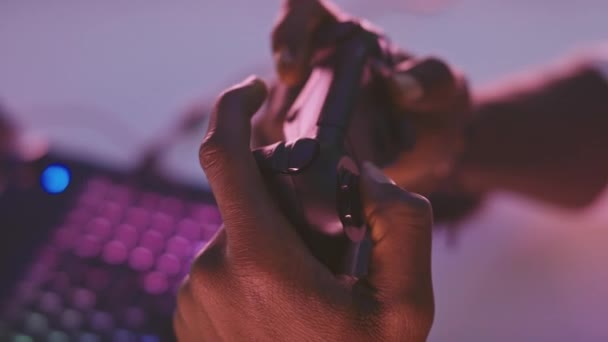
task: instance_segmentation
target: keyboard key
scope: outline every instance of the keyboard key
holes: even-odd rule
[[[191,247],[192,249],[191,243],[183,237],[179,236],[175,236],[169,240],[167,244],[167,252],[171,254],[175,255],[181,259],[191,257],[192,252]]]
[[[99,240],[104,241],[112,235],[113,231],[111,222],[105,218],[98,217],[92,220],[87,224],[86,231],[91,235],[96,236]]]
[[[91,327],[95,330],[99,332],[110,332],[114,327],[114,321],[113,316],[106,312],[94,312],[91,317]]]
[[[64,223],[67,225],[73,225],[80,226],[86,223],[91,217],[91,208],[87,207],[80,207],[78,206],[73,208],[70,212],[67,213],[64,219]]]
[[[146,275],[144,279],[144,287],[145,291],[151,294],[155,295],[159,295],[165,293],[168,289],[169,286],[167,278],[165,274],[161,272],[151,272]]]
[[[166,238],[170,236],[174,231],[175,227],[175,223],[173,219],[169,216],[165,214],[161,213],[155,213],[152,218],[152,222],[150,228],[150,229],[155,231],[159,233]]]
[[[181,263],[178,257],[174,256],[176,255],[166,253],[160,256],[157,263],[157,270],[164,273],[169,276],[174,276],[180,273],[181,267]]]
[[[158,209],[170,215],[175,216],[180,216],[184,208],[184,202],[174,197],[164,197],[166,198],[162,198],[159,204]]]
[[[101,342],[101,337],[95,334],[88,332],[84,332],[79,334],[78,342]]]
[[[179,222],[177,233],[181,236],[190,241],[195,241],[201,239],[201,225],[196,222],[190,219],[184,219]]]
[[[96,297],[94,293],[87,289],[82,288],[78,288],[73,290],[72,297],[72,305],[76,308],[84,311],[92,309],[95,305],[96,301]]]
[[[74,250],[75,254],[83,258],[92,258],[97,256],[100,254],[102,246],[102,241],[96,235],[87,234],[77,243]]]
[[[158,336],[152,335],[142,335],[140,341],[143,342],[160,342],[160,340]]]
[[[141,309],[137,307],[128,307],[125,312],[125,321],[129,327],[133,329],[137,329],[143,326],[146,322],[147,318],[145,312]]]
[[[129,264],[134,270],[141,271],[146,271],[153,267],[155,261],[153,253],[149,250],[143,247],[136,247],[132,252],[129,259]]]
[[[96,211],[98,203],[102,200],[103,194],[101,193],[88,191],[84,193],[78,198],[77,207],[78,209],[88,211]]]
[[[123,241],[113,240],[106,244],[104,248],[102,256],[103,260],[109,264],[114,265],[118,265],[123,263],[127,260],[129,255],[129,251],[127,247]]]
[[[127,210],[125,222],[132,225],[138,229],[138,232],[141,232],[145,226],[149,223],[150,215],[149,211],[143,208],[134,207]]]
[[[27,317],[25,321],[25,332],[35,336],[46,335],[48,328],[48,322],[45,316],[38,313],[30,313]]]
[[[139,239],[139,234],[137,230],[134,226],[127,224],[123,224],[118,227],[116,231],[116,239],[122,242],[129,250],[135,247]]]
[[[51,278],[52,274],[52,270],[39,259],[35,264],[33,264],[27,273],[26,279],[30,281],[34,284],[40,285],[46,283]]]
[[[216,207],[206,204],[196,204],[191,206],[190,214],[195,220],[199,222],[203,222],[211,224],[216,224],[218,225],[222,223],[221,215]]]
[[[140,243],[140,247],[141,246],[151,251],[152,253],[157,254],[161,252],[165,249],[165,238],[160,233],[153,230],[145,232],[142,236]]]
[[[55,234],[54,239],[55,245],[61,250],[69,250],[75,246],[79,233],[76,227],[70,226],[65,226],[58,229]]]
[[[13,336],[12,342],[34,342],[33,338],[31,336],[20,334],[18,334]]]
[[[66,333],[59,331],[53,331],[49,333],[47,341],[50,342],[68,342],[70,341],[69,337]]]
[[[66,309],[61,316],[60,320],[63,327],[68,330],[76,330],[80,329],[83,323],[83,317],[81,313],[75,310],[71,309]]]
[[[116,330],[113,335],[112,337],[112,341],[115,342],[137,342],[137,338],[136,335],[131,332],[127,330],[122,329],[120,330]]]
[[[57,293],[53,292],[45,292],[41,297],[39,307],[42,312],[51,315],[56,315],[60,313],[62,309],[62,302],[61,298]]]
[[[123,208],[124,207],[113,201],[105,201],[100,205],[100,209],[98,213],[100,217],[107,219],[111,224],[115,224],[119,222],[122,218],[124,212]]]

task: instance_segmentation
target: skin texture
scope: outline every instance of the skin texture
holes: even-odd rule
[[[369,276],[357,281],[337,277],[312,256],[286,218],[282,215],[265,187],[250,149],[250,118],[262,104],[267,93],[266,87],[259,79],[251,78],[225,92],[219,98],[205,139],[200,150],[200,162],[207,175],[225,225],[194,261],[190,274],[179,291],[175,327],[181,341],[425,341],[432,324],[434,309],[430,262],[432,214],[430,204],[424,197],[402,190],[373,165],[366,162],[361,175],[365,217],[370,228],[373,244]]]
[[[478,94],[474,117],[468,128],[468,146],[454,173],[454,179],[460,186],[474,192],[490,192],[498,189],[514,192],[550,204],[569,209],[580,209],[592,204],[605,187],[608,180],[608,159],[604,157],[608,143],[608,82],[599,74],[590,60],[577,59],[557,66],[550,66],[528,72],[523,76],[501,82],[495,87]]]
[[[218,100],[207,134],[200,151],[200,159],[216,197],[225,225],[194,262],[190,273],[179,293],[174,326],[181,341],[424,341],[429,332],[434,311],[430,263],[432,214],[429,202],[423,197],[404,190],[394,184],[425,194],[438,192],[444,195],[437,205],[466,211],[478,204],[480,194],[499,189],[512,191],[569,208],[583,207],[591,203],[607,182],[608,164],[603,156],[608,145],[608,114],[607,85],[586,62],[555,71],[537,71],[521,82],[509,82],[479,97],[472,112],[466,84],[460,74],[434,59],[406,58],[393,69],[379,64],[369,71],[383,77],[391,105],[401,109],[405,118],[413,123],[417,141],[416,148],[395,150],[392,163],[382,164],[390,178],[368,163],[363,169],[362,188],[365,217],[371,230],[373,246],[369,277],[355,281],[334,276],[309,253],[266,189],[250,151],[251,146],[265,145],[281,139],[282,114],[310,69],[308,62],[314,50],[312,35],[319,24],[318,15],[331,21],[344,16],[324,2],[292,0],[285,4],[273,35],[273,49],[278,52],[291,41],[298,42],[289,60],[299,62],[276,65],[283,83],[272,87],[268,108],[250,119],[263,103],[268,91],[259,79],[251,79],[223,93]],[[375,102],[371,100],[358,106],[352,135],[369,136]],[[377,162],[377,155],[382,149],[370,140],[361,139],[358,147],[365,159]],[[437,77],[439,69],[450,70],[449,77]]]

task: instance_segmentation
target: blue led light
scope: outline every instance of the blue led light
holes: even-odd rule
[[[64,192],[69,185],[71,180],[71,176],[68,168],[62,165],[55,164],[47,167],[43,172],[41,176],[41,185],[45,191],[51,194],[58,194]]]

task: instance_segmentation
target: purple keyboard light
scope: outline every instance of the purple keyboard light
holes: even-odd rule
[[[0,308],[0,341],[51,341],[56,342],[79,341],[127,341],[156,342],[171,340],[171,323],[174,307],[175,292],[189,268],[191,258],[213,235],[221,224],[220,214],[213,205],[169,195],[147,191],[101,178],[88,180],[59,227],[54,228],[49,242],[40,249],[5,303]]]

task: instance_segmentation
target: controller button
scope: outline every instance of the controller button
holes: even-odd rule
[[[289,163],[288,154],[287,148],[283,142],[280,142],[274,149],[271,154],[272,158],[272,168],[275,172],[284,173],[288,168]]]
[[[337,174],[337,209],[339,217],[343,225],[345,233],[352,241],[357,242],[363,240],[365,233],[365,228],[359,188],[359,176],[345,167],[339,167]]]
[[[302,138],[287,146],[289,150],[289,157],[288,166],[285,173],[292,174],[300,172],[306,168],[318,157],[320,150],[319,144],[316,140],[308,138]]]

